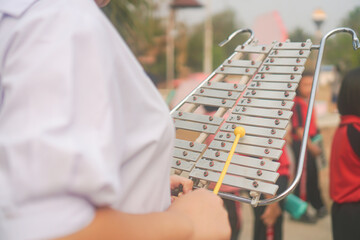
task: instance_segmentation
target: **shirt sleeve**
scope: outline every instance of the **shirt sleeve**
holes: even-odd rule
[[[33,14],[31,19],[20,23],[17,27],[19,29],[9,47],[1,76],[4,89],[4,100],[0,114],[0,178],[9,191],[1,191],[2,197],[8,201],[0,201],[1,217],[10,239],[47,239],[66,235],[78,231],[92,221],[96,207],[110,205],[121,189],[118,185],[121,178],[118,174],[118,161],[114,153],[121,153],[121,142],[114,143],[114,123],[121,125],[122,119],[115,119],[112,113],[113,109],[122,110],[121,99],[117,99],[117,106],[113,104],[112,93],[115,88],[112,84],[110,48],[106,46],[106,37],[95,14],[94,19],[69,8],[64,11],[58,9],[52,12]],[[116,132],[121,134],[121,129]]]
[[[347,134],[350,145],[353,150],[360,160],[360,125],[354,124],[349,124],[347,128]]]

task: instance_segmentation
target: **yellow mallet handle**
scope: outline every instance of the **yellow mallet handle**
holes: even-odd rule
[[[232,146],[227,159],[218,181],[213,191],[215,193],[213,194],[218,194],[220,188],[229,166],[234,153],[239,140],[241,137],[245,136],[245,129],[242,127],[237,127],[234,129],[235,139]]]

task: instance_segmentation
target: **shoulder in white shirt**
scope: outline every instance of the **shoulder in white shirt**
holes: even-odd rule
[[[0,39],[0,82],[4,91],[4,99],[0,111],[0,188],[0,228],[8,239],[44,239],[62,236],[79,230],[91,222],[96,207],[109,206],[128,213],[144,213],[164,210],[170,205],[169,180],[169,171],[174,129],[167,108],[160,95],[124,42],[92,0],[12,0],[5,3],[0,2],[0,36],[7,36]]]

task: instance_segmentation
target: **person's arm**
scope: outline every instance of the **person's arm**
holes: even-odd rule
[[[321,149],[318,145],[311,142],[310,138],[308,138],[307,143],[307,148],[309,151],[313,156],[317,156],[321,154]],[[296,129],[296,133],[299,138],[302,139],[303,137],[304,128],[302,127],[297,127]]]
[[[260,217],[264,224],[268,227],[269,227],[273,226],[280,215],[281,215],[282,211],[280,207],[279,202],[277,202],[266,206],[264,213]],[[266,199],[267,198],[273,197],[270,195],[265,195]]]
[[[112,239],[152,239],[156,240],[199,239],[229,239],[230,235],[230,227],[228,222],[227,213],[223,206],[222,200],[211,192],[203,189],[199,189],[184,195],[176,200],[167,211],[163,212],[146,214],[128,214],[107,208],[97,209],[95,217],[91,224],[77,233],[58,239],[59,240],[75,240],[84,239],[88,240],[103,239],[111,240]]]

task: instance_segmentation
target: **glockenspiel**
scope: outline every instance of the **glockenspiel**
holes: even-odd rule
[[[220,196],[227,199],[248,203],[254,206],[269,204],[281,200],[294,190],[299,181],[303,167],[307,139],[323,53],[326,39],[335,33],[344,32],[352,34],[353,49],[359,48],[359,41],[354,31],[348,28],[339,28],[330,32],[323,37],[319,45],[313,45],[310,39],[304,42],[274,42],[268,45],[259,45],[254,39],[254,32],[249,29],[241,29],[233,33],[219,45],[223,46],[235,36],[241,33],[250,33],[249,39],[243,44],[237,46],[233,54],[228,58],[181,102],[170,113],[173,118],[177,132],[177,137],[171,165],[173,174],[183,175],[192,179],[195,187],[206,187],[218,181],[233,142],[235,138],[233,131],[238,126],[244,127],[246,135],[239,140],[222,184],[244,190],[249,191],[249,197],[242,197],[224,192],[219,192]],[[313,83],[306,120],[299,161],[295,178],[289,187],[282,194],[277,194],[278,187],[275,183],[278,177],[279,159],[285,142],[284,138],[292,113],[293,100],[296,94],[296,90],[305,68],[305,64],[312,50],[318,50]],[[216,113],[212,115],[201,114],[196,110],[201,106],[209,106],[217,108]],[[180,131],[196,133],[196,138],[190,141],[181,137]],[[272,198],[260,200],[260,194],[271,194]]]

